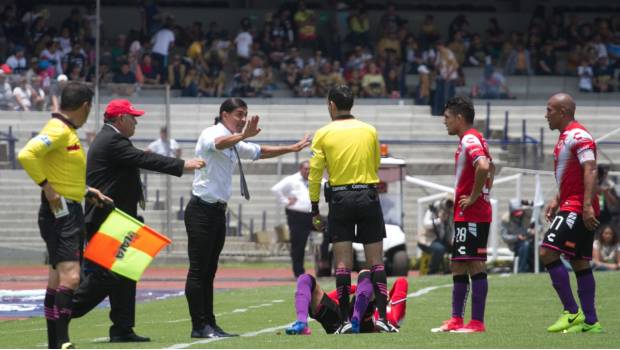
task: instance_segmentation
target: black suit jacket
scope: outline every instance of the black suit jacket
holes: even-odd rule
[[[88,152],[87,161],[87,185],[97,189],[114,200],[115,207],[134,217],[137,217],[137,205],[142,196],[142,184],[140,178],[140,169],[145,169],[177,176],[181,176],[184,168],[184,160],[164,156],[154,153],[147,153],[134,147],[130,140],[114,130],[110,125],[104,125],[93,141]],[[87,202],[85,209],[85,218],[89,239],[96,232],[109,213],[109,209],[99,208]]]

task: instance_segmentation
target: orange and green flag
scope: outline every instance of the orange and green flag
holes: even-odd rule
[[[114,209],[108,216],[97,232],[89,242],[84,253],[84,257],[114,272],[133,280],[138,281],[146,268],[161,249],[171,243],[170,239],[118,209]]]

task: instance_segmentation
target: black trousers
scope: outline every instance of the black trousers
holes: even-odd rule
[[[79,287],[75,293],[73,299],[74,304],[72,318],[78,318],[84,315],[93,309],[107,297],[109,297],[110,307],[110,319],[113,323],[109,331],[109,336],[121,336],[133,333],[133,328],[135,324],[135,308],[136,282],[108,270],[102,268],[86,261],[84,275]]]
[[[197,330],[206,325],[216,325],[213,309],[214,280],[218,265],[219,256],[224,246],[226,231],[225,206],[210,205],[200,200],[196,197],[191,198],[185,210],[185,223],[188,236],[188,244],[189,268],[185,289],[185,293],[192,321],[192,328]]]
[[[292,261],[292,266],[293,272],[296,278],[305,273],[304,264],[304,259],[305,249],[310,232],[313,230],[312,219],[312,214],[286,209],[287,222],[290,232],[290,236],[291,248],[290,252]]]

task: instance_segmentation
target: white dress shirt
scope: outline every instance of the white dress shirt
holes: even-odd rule
[[[309,213],[311,210],[311,205],[308,188],[308,180],[303,178],[299,172],[284,178],[270,189],[275,194],[278,199],[278,201],[288,209],[300,212]],[[295,203],[289,206],[289,197],[293,197],[297,199]]]
[[[177,141],[169,138],[165,141],[160,138],[149,144],[148,149],[153,152],[164,156],[171,157],[176,157],[176,152],[179,148]]]
[[[192,193],[207,202],[211,203],[220,202],[227,203],[231,196],[232,190],[232,179],[233,171],[237,165],[237,160],[234,152],[231,148],[219,150],[215,148],[215,139],[224,136],[233,135],[223,124],[219,123],[218,124],[207,128],[202,132],[198,140],[195,150],[195,156],[203,159],[206,163],[205,167],[195,171]],[[239,158],[256,160],[260,158],[261,152],[260,145],[241,141],[235,145],[239,154]]]

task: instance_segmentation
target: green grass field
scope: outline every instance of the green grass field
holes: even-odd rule
[[[199,348],[446,348],[620,348],[620,272],[597,273],[597,303],[599,318],[605,330],[604,334],[548,334],[545,330],[559,315],[561,308],[547,274],[534,275],[528,274],[506,276],[492,275],[489,280],[489,291],[486,313],[487,332],[483,334],[432,334],[428,329],[438,326],[450,313],[451,278],[447,276],[410,278],[410,293],[429,287],[438,287],[408,301],[406,320],[399,334],[326,335],[318,323],[312,321],[313,336],[286,336],[282,329],[295,319],[293,304],[293,286],[233,290],[217,293],[215,299],[218,322],[226,331],[241,333],[242,337],[203,342],[189,337],[190,327],[187,306],[184,297],[138,304],[136,333],[150,336],[153,342],[140,344],[109,344],[106,339],[109,325],[106,309],[97,309],[85,317],[72,322],[71,335],[78,348],[133,348],[137,347],[164,348],[173,346]],[[0,322],[0,348],[43,348],[46,341],[44,319],[39,317],[26,320]],[[333,280],[321,280],[325,288],[333,288]],[[470,312],[471,300],[466,307]]]

